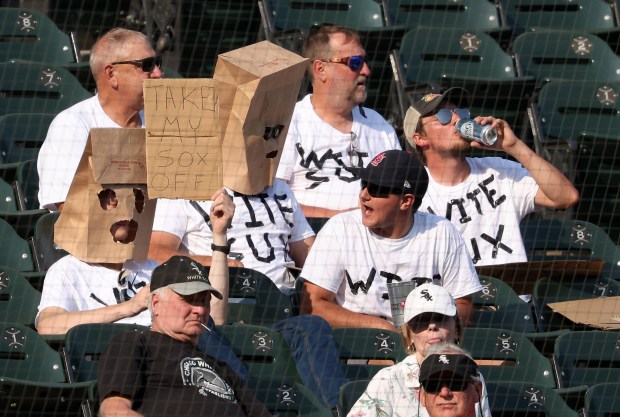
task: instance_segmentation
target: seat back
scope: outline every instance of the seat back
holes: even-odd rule
[[[38,152],[46,136],[50,124],[54,117],[54,114],[38,113],[11,113],[0,117],[0,154],[2,163],[10,163],[26,161],[37,158]]]
[[[249,268],[229,268],[229,300],[228,323],[243,322],[247,324],[265,325],[273,323],[292,316],[293,308],[290,297],[282,293],[268,277],[260,272]]]
[[[495,417],[577,417],[578,413],[568,407],[560,395],[550,388],[529,383],[505,381],[503,382],[487,382],[486,385],[491,413]]]
[[[36,331],[22,324],[3,322],[0,326],[0,376],[5,377],[40,382],[66,382],[65,376],[60,355],[53,349],[46,342]]]
[[[3,211],[13,211],[13,212],[17,210],[17,200],[13,186],[5,181],[4,179],[0,178],[0,210]]]
[[[573,31],[537,31],[523,33],[516,38],[513,44],[512,49],[524,74],[533,76],[537,79],[538,85],[542,85],[545,81],[558,79],[579,80],[620,81],[620,58],[613,51],[607,43],[600,38],[587,32]]]
[[[620,380],[620,336],[619,332],[591,330],[565,333],[559,336],[555,342],[553,359],[557,370],[559,387],[561,388],[582,386],[583,385],[592,386],[599,383],[615,382]]]
[[[353,406],[360,398],[368,386],[369,380],[352,380],[354,381],[349,381],[342,385],[339,392],[338,407],[339,411],[339,415],[346,416],[349,412]]]
[[[76,62],[76,58],[73,43],[68,35],[60,31],[53,21],[43,13],[33,10],[22,8],[1,7],[0,12],[0,62],[5,62],[11,59],[18,59],[59,64]]]
[[[588,325],[575,323],[549,307],[551,303],[616,296],[620,296],[620,283],[614,280],[602,277],[596,278],[590,278],[582,277],[577,275],[571,279],[547,277],[539,279],[535,284],[532,296],[532,302],[536,316],[537,326],[540,332],[545,332],[565,329],[572,330],[584,330],[589,329]]]
[[[524,302],[510,286],[504,282],[496,278],[485,276],[479,276],[483,289],[473,295],[473,304],[475,311],[473,320],[471,324],[472,327],[492,328],[503,329],[525,333],[535,332],[536,328],[531,309],[528,303]]]
[[[15,189],[17,198],[18,208],[23,211],[30,210],[35,210],[39,209],[38,195],[39,187],[39,178],[36,159],[32,159],[27,161],[22,162],[17,169],[17,177],[15,185]]]
[[[609,3],[604,0],[577,0],[568,2],[564,0],[497,0],[500,6],[502,14],[506,17],[506,25],[512,27],[514,33],[519,34],[528,30],[546,28],[551,29],[574,30],[583,30],[595,33],[617,29],[614,25],[613,11]]]
[[[462,346],[469,352],[479,365],[480,370],[486,381],[495,382],[523,382],[551,388],[555,388],[555,381],[550,361],[542,355],[526,337],[519,333],[499,329],[477,328],[465,328],[463,335]]]
[[[55,114],[82,100],[91,97],[90,93],[83,88],[75,77],[63,68],[48,64],[37,62],[6,62],[0,64],[0,91],[2,91],[2,100],[0,100],[0,115],[11,113],[26,113],[35,112]]]
[[[36,221],[33,242],[33,254],[36,264],[37,271],[46,271],[55,262],[59,259],[68,254],[66,251],[56,245],[54,241],[54,226],[61,212],[51,212],[44,215]]]
[[[133,324],[111,323],[92,323],[78,325],[69,329],[65,336],[65,341],[63,351],[63,360],[68,378],[68,382],[82,382],[96,380],[100,358],[108,344],[111,338],[119,332],[128,331],[144,332],[149,331],[148,327]]]
[[[340,358],[344,365],[345,377],[350,380],[370,379],[383,367],[398,363],[408,355],[404,349],[401,334],[394,332],[380,329],[362,328],[333,328],[333,336],[339,351]]]
[[[0,252],[0,264],[19,271],[35,271],[34,264],[30,247],[27,241],[20,237],[9,223],[4,220],[0,219],[0,246],[3,248]]]
[[[390,24],[404,25],[412,28],[416,28],[421,26],[430,27],[474,29],[478,31],[490,31],[500,29],[500,20],[495,5],[487,0],[458,0],[447,2],[443,0],[391,0],[387,2],[387,19]]]
[[[33,326],[41,297],[41,293],[32,286],[25,277],[15,270],[5,267],[0,267],[0,322],[11,322]]]
[[[620,382],[616,381],[614,382],[602,383],[591,386],[586,392],[584,401],[586,406],[584,408],[586,417],[620,417]]]

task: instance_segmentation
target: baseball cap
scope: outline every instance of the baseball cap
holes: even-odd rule
[[[350,168],[357,177],[370,183],[379,186],[401,191],[405,194],[414,194],[416,201],[421,201],[427,189],[429,180],[426,170],[416,155],[409,151],[393,150],[387,150],[375,156],[366,167],[360,168]]]
[[[155,268],[152,274],[150,288],[151,292],[163,287],[167,287],[179,294],[184,295],[189,295],[198,293],[204,291],[210,291],[213,295],[219,299],[223,298],[220,292],[215,289],[211,284],[208,278],[209,268],[190,258],[185,256],[173,256],[169,260]]]
[[[438,313],[443,315],[452,317],[457,314],[457,310],[455,300],[448,291],[444,287],[430,283],[426,283],[418,286],[410,292],[405,301],[405,306],[403,316],[405,324],[420,314],[425,313]]]
[[[460,390],[452,387],[458,387],[460,382],[474,382],[473,378],[478,376],[478,368],[475,362],[469,356],[462,354],[429,354],[422,362],[420,368],[419,381],[426,391],[431,392],[438,392],[441,388],[441,384],[444,383],[450,386],[452,390]],[[463,389],[466,384],[460,384]]]
[[[469,103],[470,93],[466,90],[460,87],[453,87],[446,90],[442,93],[431,93],[424,96],[416,102],[407,110],[403,125],[407,141],[411,139],[421,118],[433,112],[444,100],[449,101],[458,106],[469,107]]]

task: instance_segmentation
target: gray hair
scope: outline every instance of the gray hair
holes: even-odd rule
[[[140,32],[124,28],[113,28],[100,37],[95,43],[92,48],[89,62],[92,74],[96,81],[98,76],[109,63],[126,59],[126,55],[128,47],[132,42],[141,41],[151,45],[149,38]]]
[[[157,295],[160,299],[162,299],[166,300],[169,294],[169,291],[172,291],[167,287],[160,287],[150,293],[148,298],[147,307],[151,316],[151,321],[153,321],[154,316],[152,308],[152,301],[153,295]]]

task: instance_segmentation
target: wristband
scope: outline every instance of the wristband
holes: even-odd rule
[[[230,244],[226,245],[216,245],[212,243],[211,246],[212,251],[218,251],[223,253],[227,255],[230,253],[231,248]]]

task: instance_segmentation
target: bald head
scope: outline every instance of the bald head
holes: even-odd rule
[[[128,52],[132,45],[136,43],[142,43],[146,45],[151,45],[147,36],[140,32],[135,31],[123,28],[114,28],[107,32],[98,39],[92,48],[90,58],[90,66],[94,79],[98,80],[99,76],[103,71],[106,65],[112,62],[124,60],[128,58]]]

